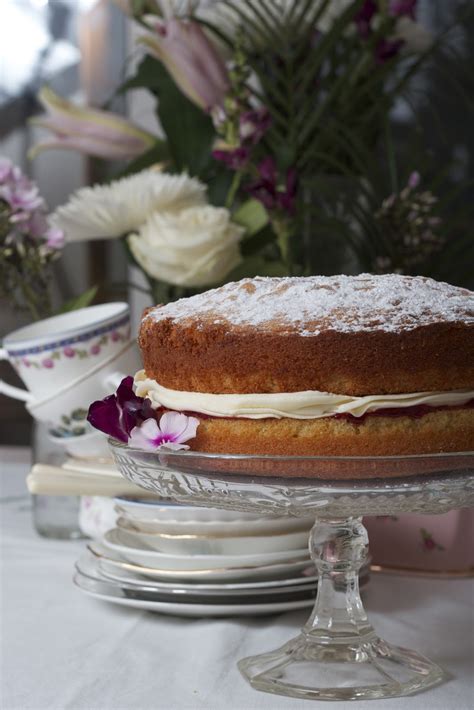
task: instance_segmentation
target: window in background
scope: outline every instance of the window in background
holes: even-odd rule
[[[94,180],[95,166],[91,161],[73,151],[60,150],[48,151],[31,161],[27,159],[28,149],[42,137],[41,129],[29,125],[28,119],[41,111],[35,96],[42,86],[47,85],[60,95],[99,106],[110,99],[121,80],[125,59],[125,18],[115,5],[107,0],[0,0],[0,154],[11,159],[37,181],[41,192],[51,209],[67,200],[73,190]],[[73,244],[66,248],[54,276],[58,303],[84,291],[93,283],[101,284],[125,281],[126,269],[125,258],[120,244]],[[0,443],[28,443],[30,420],[22,404],[0,395]],[[12,310],[0,300],[0,337],[27,322],[27,317]],[[9,364],[2,362],[0,366],[0,377],[18,385]],[[112,293],[101,288],[101,298],[105,300],[120,297],[120,292]],[[116,101],[112,110],[120,111],[125,107]]]

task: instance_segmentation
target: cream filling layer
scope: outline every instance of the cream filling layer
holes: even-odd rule
[[[172,410],[195,412],[217,417],[262,419],[271,418],[314,419],[341,414],[348,414],[359,417],[369,412],[389,408],[405,408],[419,405],[442,406],[462,405],[474,398],[474,391],[462,390],[447,392],[426,392],[392,395],[369,395],[361,397],[355,397],[316,391],[307,391],[288,393],[248,394],[211,394],[173,390],[161,386],[154,380],[146,377],[145,371],[141,370],[135,376],[135,391],[138,396],[149,398],[155,408],[164,407]]]

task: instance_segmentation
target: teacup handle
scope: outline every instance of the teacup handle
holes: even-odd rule
[[[111,387],[116,390],[122,381],[127,375],[121,372],[114,372],[107,376],[105,380],[105,384],[107,387]]]
[[[13,398],[26,402],[30,402],[34,399],[30,392],[26,390],[10,385],[2,380],[0,378],[0,393]],[[0,360],[9,360],[8,352],[4,348],[0,348]]]

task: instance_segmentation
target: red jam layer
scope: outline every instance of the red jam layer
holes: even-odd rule
[[[447,410],[474,409],[474,398],[462,405],[450,405],[432,406],[424,404],[403,408],[387,408],[365,413],[358,417],[348,413],[339,413],[327,418],[345,419],[351,423],[358,424],[363,423],[366,418],[373,417],[401,417],[420,418],[430,413]],[[202,419],[222,418],[206,414],[190,411],[183,411],[188,416],[192,416]],[[226,419],[246,419],[246,417],[229,417]]]
[[[420,418],[433,412],[448,410],[454,411],[461,409],[470,409],[474,408],[474,398],[463,405],[447,405],[433,406],[422,404],[404,408],[392,408],[380,409],[372,412],[368,412],[358,417],[348,413],[341,413],[333,415],[334,418],[342,418],[357,423],[362,423],[367,417],[401,417]]]

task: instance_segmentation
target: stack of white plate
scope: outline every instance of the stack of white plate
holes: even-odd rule
[[[188,616],[222,616],[234,614],[264,614],[311,606],[314,600],[317,576],[309,556],[307,544],[309,531],[313,521],[309,518],[259,517],[255,515],[218,509],[201,508],[161,501],[131,497],[116,498],[116,509],[119,517],[115,528],[107,532],[100,543],[91,543],[86,554],[77,562],[74,582],[85,592],[103,600],[164,613]]]

